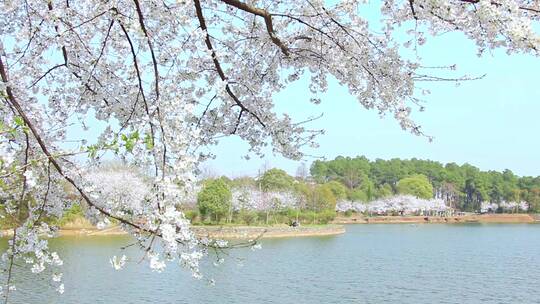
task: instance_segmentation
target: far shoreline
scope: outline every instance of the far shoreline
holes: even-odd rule
[[[340,214],[329,224],[323,225],[311,225],[292,227],[284,224],[269,226],[223,225],[193,225],[192,229],[198,237],[207,237],[213,239],[257,239],[307,237],[318,236],[334,236],[346,233],[345,225],[354,224],[467,224],[475,223],[486,224],[540,224],[540,214],[521,214],[477,214],[450,216],[365,216],[361,214],[354,214],[347,216]],[[88,222],[79,220],[72,224],[68,224],[58,230],[58,236],[76,236],[80,237],[101,236],[123,236],[128,235],[116,225],[103,229],[99,229]],[[1,229],[0,237],[10,237],[14,232],[10,229]]]
[[[540,223],[540,215],[534,214],[523,214],[517,213],[515,214],[478,214],[447,216],[366,216],[359,214],[354,214],[350,216],[339,215],[334,219],[333,223],[338,224],[452,224],[475,223],[511,224],[536,223]]]

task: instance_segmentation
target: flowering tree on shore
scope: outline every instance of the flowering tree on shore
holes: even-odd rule
[[[270,213],[276,212],[281,210],[290,209],[299,209],[300,198],[291,191],[265,191],[252,187],[242,187],[233,190],[232,195],[232,206],[234,211],[247,211],[266,212],[266,223],[268,225]]]
[[[285,191],[264,191],[254,188],[242,188],[238,189],[234,189],[232,193],[232,205],[234,210],[237,211],[244,209],[254,211],[277,211],[288,208],[294,209],[298,208],[297,202],[299,200],[294,193]]]
[[[514,213],[519,211],[526,212],[529,210],[529,203],[524,201],[516,202],[512,202],[502,201],[498,203],[486,202],[482,202],[480,211],[483,213],[492,213],[497,212],[500,210],[504,212]]]
[[[451,210],[442,199],[424,199],[409,195],[399,195],[395,196],[379,199],[366,203],[361,202],[343,201],[339,202],[336,206],[336,211],[341,212],[351,211],[361,213],[366,213],[378,215],[389,215],[398,214],[405,215],[409,214],[422,215],[433,215],[442,214]]]
[[[274,151],[296,160],[302,156],[300,148],[307,144],[314,145],[319,130],[307,130],[305,125],[273,111],[272,96],[303,76],[310,79],[309,90],[312,102],[319,103],[318,94],[327,90],[330,75],[348,89],[365,108],[394,116],[403,128],[421,136],[423,131],[409,116],[413,107],[419,107],[420,81],[453,80],[429,74],[419,59],[407,59],[401,56],[394,32],[402,28],[410,29],[406,48],[424,44],[428,34],[461,31],[476,43],[480,54],[491,48],[503,47],[510,53],[523,52],[537,54],[540,44],[532,25],[539,17],[539,9],[525,0],[383,1],[381,8],[383,32],[372,30],[367,18],[360,16],[362,1],[346,0],[330,6],[321,1],[268,1],[210,0],[164,1],[142,0],[91,1],[1,1],[0,6],[0,196],[2,216],[12,219],[12,238],[2,260],[8,275],[3,289],[7,300],[12,285],[11,276],[16,259],[25,259],[39,273],[48,265],[62,265],[58,255],[48,250],[46,240],[39,238],[54,231],[42,219],[61,216],[68,208],[61,182],[69,183],[94,216],[114,219],[137,238],[153,270],[162,271],[168,261],[187,267],[199,278],[198,262],[215,243],[197,239],[189,228],[189,223],[175,207],[179,198],[195,180],[193,173],[198,163],[208,157],[198,148],[216,143],[220,136],[236,135],[250,144],[250,152],[261,154],[261,148],[271,143]],[[108,155],[115,155],[153,175],[143,204],[137,211],[141,220],[135,221],[118,211],[128,208],[121,200],[111,203],[105,193],[100,193],[87,177],[85,166],[92,166]],[[96,137],[78,138],[69,128],[93,129],[98,125],[104,126]],[[59,278],[56,274],[52,279],[62,292]],[[67,148],[66,142],[76,143],[76,148]],[[124,260],[114,260],[117,267]]]
[[[100,207],[105,208],[109,208],[115,215],[124,217],[134,219],[145,214],[145,204],[149,199],[150,189],[142,174],[137,174],[137,168],[127,167],[119,167],[115,168],[96,168],[85,174],[85,190],[90,195],[101,198],[100,202],[107,204]],[[102,226],[110,219],[97,212],[95,208],[92,211],[97,213],[89,218],[93,219],[100,219],[97,226]]]

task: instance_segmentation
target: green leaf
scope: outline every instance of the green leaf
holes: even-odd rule
[[[25,125],[23,118],[19,116],[15,117],[14,121],[17,126],[21,127]]]
[[[95,158],[97,154],[98,149],[96,145],[90,145],[92,146],[88,146],[88,151],[90,159],[91,158]]]
[[[153,139],[151,135],[150,134],[146,134],[144,141],[146,148],[146,149],[151,150],[152,150],[154,146],[153,141]]]
[[[135,145],[135,141],[130,139],[129,138],[126,142],[125,147],[127,151],[131,153],[132,152]]]
[[[130,135],[130,138],[136,140],[140,139],[139,138],[139,134],[138,131],[136,131]]]

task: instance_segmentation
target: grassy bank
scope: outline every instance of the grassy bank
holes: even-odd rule
[[[209,216],[203,216],[196,210],[184,210],[186,217],[190,220],[193,225],[207,226],[222,225],[267,226],[278,225],[289,225],[296,221],[304,225],[322,225],[330,223],[336,218],[336,212],[332,210],[324,210],[316,212],[307,210],[286,209],[278,211],[257,211],[245,210],[235,211],[223,216],[216,218]]]

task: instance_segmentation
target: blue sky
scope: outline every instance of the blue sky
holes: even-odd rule
[[[324,128],[327,134],[319,136],[319,149],[304,149],[305,153],[332,159],[338,155],[349,156],[364,155],[370,159],[411,158],[431,159],[445,163],[454,162],[461,164],[467,162],[485,170],[501,170],[508,168],[520,175],[540,175],[540,145],[538,133],[540,129],[540,59],[529,55],[507,55],[504,50],[498,50],[477,58],[475,44],[457,32],[430,39],[419,51],[425,65],[457,64],[457,74],[486,75],[484,79],[461,83],[460,87],[450,83],[422,83],[423,87],[430,88],[431,94],[426,97],[426,111],[414,114],[415,121],[422,125],[424,131],[435,138],[431,143],[425,138],[415,136],[401,129],[396,121],[390,116],[380,119],[377,112],[366,110],[343,88],[333,81],[327,93],[322,96],[323,102],[319,106],[308,103],[307,82],[301,82],[275,95],[276,111],[286,112],[298,120],[324,112],[324,117],[309,125],[314,128]],[[248,161],[241,158],[247,150],[247,145],[237,138],[228,138],[210,149],[218,156],[204,165],[215,173],[232,176],[255,175],[265,162],[272,167],[280,167],[293,174],[301,162],[291,161],[269,152],[263,160],[255,157]],[[304,161],[309,166],[314,159],[307,157]]]

